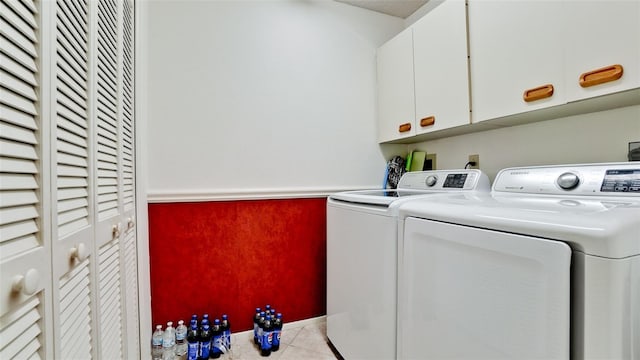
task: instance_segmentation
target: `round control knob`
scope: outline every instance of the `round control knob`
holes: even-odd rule
[[[25,275],[18,275],[14,276],[12,283],[12,290],[15,292],[21,292],[25,295],[30,296],[36,293],[39,287],[39,272],[33,268],[26,271]]]
[[[579,185],[580,181],[580,178],[575,173],[567,172],[568,173],[564,173],[558,177],[557,182],[557,183],[559,187],[565,190],[570,190],[575,188]]]
[[[431,187],[435,185],[437,181],[437,176],[433,175],[431,175],[426,178],[425,183],[428,187]]]

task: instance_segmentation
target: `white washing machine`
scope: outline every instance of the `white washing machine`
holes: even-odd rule
[[[406,173],[399,182],[398,190],[368,190],[337,193],[329,197],[327,205],[327,335],[332,344],[345,359],[394,359],[396,354],[397,247],[398,226],[397,219],[397,209],[400,204],[421,197],[427,197],[433,194],[481,191],[489,192],[490,188],[488,177],[478,170],[441,170]]]
[[[496,177],[491,193],[445,195],[409,202],[400,207],[398,331],[398,359],[640,359],[640,163],[595,164],[503,169]]]

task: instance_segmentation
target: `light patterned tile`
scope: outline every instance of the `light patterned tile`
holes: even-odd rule
[[[323,326],[313,325],[309,325],[302,328],[291,344],[292,347],[296,347],[327,355],[333,356],[333,353],[327,343],[326,331]]]
[[[298,360],[302,359],[309,360],[334,360],[337,358],[332,354],[327,354],[313,351],[305,348],[301,348],[296,346],[289,346],[286,350],[281,356],[280,360]]]

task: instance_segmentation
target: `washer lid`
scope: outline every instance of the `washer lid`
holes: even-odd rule
[[[613,197],[605,198],[601,197],[525,196],[503,195],[495,193],[474,193],[443,194],[432,196],[426,201],[419,200],[407,202],[399,207],[399,218],[416,217],[482,228],[569,242],[572,248],[593,255],[611,258],[622,258],[640,254],[640,199]]]
[[[478,191],[484,191],[488,192],[490,189],[490,183],[486,174],[476,169],[461,169],[457,170],[437,170],[413,172],[404,173],[398,185],[398,189],[381,189],[348,191],[337,193],[330,196],[331,199],[336,200],[355,203],[389,207],[393,202],[402,198],[413,196],[447,192]]]

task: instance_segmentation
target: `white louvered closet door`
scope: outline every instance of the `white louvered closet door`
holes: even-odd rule
[[[121,204],[124,222],[123,243],[124,273],[125,297],[125,314],[126,358],[131,359],[138,357],[140,353],[139,329],[137,251],[135,212],[135,169],[134,156],[135,144],[134,85],[134,1],[124,0],[122,15],[123,20],[121,33],[122,49],[120,59],[122,63],[121,90],[122,101],[121,114],[122,139],[120,148],[121,156],[121,182],[122,200]]]
[[[61,359],[89,359],[95,357],[95,317],[93,301],[97,299],[94,281],[94,263],[95,259],[93,194],[95,187],[92,175],[93,159],[90,86],[92,80],[89,65],[89,5],[87,0],[57,0],[51,4],[54,30],[52,49],[55,61],[51,68],[52,75],[52,121],[56,122],[52,129],[51,139],[53,218],[54,239],[52,246],[54,306],[54,325],[55,357]]]
[[[96,193],[95,212],[97,217],[96,230],[96,245],[98,249],[97,285],[98,297],[97,311],[99,336],[98,352],[101,359],[116,359],[123,358],[123,309],[122,256],[121,181],[120,173],[121,162],[120,148],[122,130],[119,117],[121,104],[119,91],[121,72],[119,61],[119,34],[121,26],[119,1],[111,0],[101,0],[96,2],[97,8],[97,24],[96,41],[94,45],[95,76],[95,163]]]
[[[48,234],[43,231],[47,224],[40,215],[47,210],[42,200],[43,182],[47,181],[43,171],[43,161],[40,150],[43,146],[42,135],[42,120],[39,105],[42,101],[40,70],[42,45],[39,18],[40,9],[36,2],[28,0],[1,0],[0,5],[0,324],[0,359],[50,358],[52,354],[51,340],[51,309],[50,242]]]

